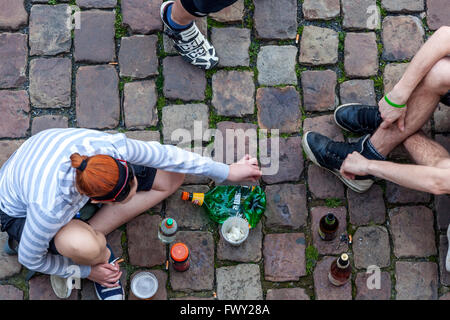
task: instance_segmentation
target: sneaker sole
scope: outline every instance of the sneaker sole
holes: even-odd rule
[[[334,112],[334,118],[335,122],[339,127],[347,132],[356,133],[344,127],[337,121],[336,115],[339,109],[349,106],[358,105],[362,105],[359,103],[350,103],[342,105],[341,105],[336,108]]]
[[[354,191],[358,193],[363,193],[367,191],[373,185],[374,181],[370,180],[350,180],[342,176],[341,174],[320,165],[316,159],[313,153],[309,147],[307,140],[307,135],[310,133],[308,132],[302,137],[302,143],[303,149],[307,155],[310,160],[316,165],[332,173],[338,177],[341,181]]]
[[[97,296],[98,300],[104,301],[103,298],[102,300],[96,289],[94,287],[94,290]],[[124,290],[122,285],[122,300],[125,300],[125,295]]]
[[[51,274],[50,278],[51,284],[53,291],[57,297],[61,299],[65,299],[69,298],[72,292],[72,289],[67,286],[67,279],[62,278]]]

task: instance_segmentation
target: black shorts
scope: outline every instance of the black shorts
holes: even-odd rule
[[[450,89],[447,94],[441,97],[441,102],[446,105],[449,106],[450,106]]]
[[[181,0],[181,3],[185,10],[189,12],[192,15],[198,17],[206,16],[207,14],[217,12],[231,5],[238,0]]]
[[[26,219],[27,218],[20,218],[12,217],[0,210],[0,222],[1,226],[0,230],[3,232],[7,232],[8,236],[19,243],[21,238]],[[156,175],[157,169],[143,166],[132,165],[138,184],[137,191],[147,191],[151,190]],[[85,222],[91,218],[101,207],[101,205],[92,204],[90,201],[80,210],[80,215],[79,219]],[[56,248],[53,237],[49,244],[49,252],[53,254],[59,254]]]

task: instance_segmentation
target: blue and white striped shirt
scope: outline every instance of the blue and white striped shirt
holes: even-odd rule
[[[87,202],[89,198],[80,194],[75,187],[75,169],[71,167],[70,155],[74,153],[89,156],[104,154],[136,164],[174,172],[187,173],[207,176],[219,182],[228,178],[229,166],[170,145],[162,145],[156,141],[147,142],[130,139],[121,133],[115,134],[80,128],[71,128],[67,129],[51,129],[43,131],[28,139],[5,163],[0,170],[0,209],[11,217],[27,217],[19,246],[18,255],[19,262],[30,270],[67,277],[73,274],[73,261],[65,257],[48,253],[49,242],[62,227],[68,223]],[[90,275],[90,266],[79,266],[82,279]]]

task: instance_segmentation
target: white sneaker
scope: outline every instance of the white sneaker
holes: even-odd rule
[[[184,60],[197,67],[208,70],[213,68],[218,64],[219,60],[214,48],[200,31],[193,21],[192,26],[185,30],[181,31],[173,30],[164,19],[166,9],[168,5],[174,3],[174,1],[167,1],[162,4],[160,8],[160,16],[166,28],[164,32],[173,40],[175,50],[181,55]]]
[[[50,277],[51,285],[55,294],[58,298],[65,299],[69,297],[71,295],[72,291],[72,286],[68,286],[68,281],[72,281],[73,278],[64,278],[54,275],[50,275]]]

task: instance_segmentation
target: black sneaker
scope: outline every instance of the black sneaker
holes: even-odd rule
[[[125,296],[123,287],[120,279],[118,282],[119,286],[111,288],[108,288],[103,286],[98,283],[94,282],[94,288],[96,293],[99,300],[124,300]],[[107,243],[107,246],[111,253],[108,263],[113,264],[120,258],[115,258],[114,254],[110,246]]]
[[[345,104],[340,106],[335,110],[334,114],[335,122],[343,129],[350,132],[358,134],[372,134],[379,127],[382,122],[382,120],[378,107],[370,106],[354,103],[350,104]]]
[[[168,24],[165,19],[165,12],[170,4],[174,4],[174,1],[167,1],[162,4],[160,8],[160,16],[165,26],[165,33],[173,40],[175,49],[182,57],[186,61],[195,66],[206,70],[211,69],[218,64],[219,60],[214,48],[200,31],[194,21],[191,26],[185,30],[179,31],[173,30]]]
[[[354,143],[336,142],[316,132],[308,132],[303,136],[302,143],[303,149],[310,160],[315,164],[323,168],[328,170],[334,174],[346,184],[350,188],[356,192],[362,193],[368,190],[374,182],[374,177],[370,176],[358,177],[354,180],[347,179],[341,175],[340,170],[342,164],[348,155],[356,151],[363,154],[364,148],[365,145],[370,136],[366,135],[356,142]]]

